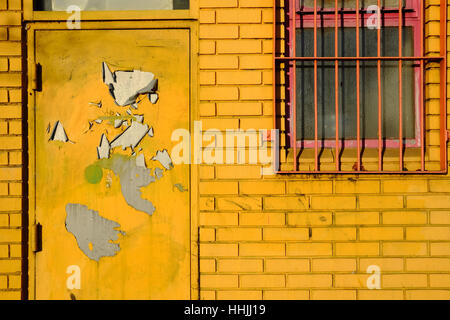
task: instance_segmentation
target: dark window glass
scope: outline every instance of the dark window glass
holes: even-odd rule
[[[377,61],[360,61],[360,108],[361,138],[366,139],[378,139],[378,94]],[[298,61],[296,70],[297,80],[296,86],[297,112],[297,140],[313,140],[315,135],[314,126],[314,61]],[[357,135],[356,82],[356,61],[340,61],[339,66],[339,138],[344,139],[356,139]],[[382,113],[382,133],[384,139],[399,138],[399,90],[398,61],[382,61],[381,67]],[[319,139],[335,139],[335,61],[318,61],[318,133]],[[415,71],[418,67],[412,62],[403,62],[402,79],[403,105],[403,138],[415,138]],[[339,28],[339,56],[356,57],[356,28]],[[398,57],[398,27],[384,27],[382,31],[382,41],[381,52],[382,56]],[[297,56],[302,57],[313,56],[314,45],[313,34],[313,29],[309,28],[297,29],[296,39],[297,45]],[[334,28],[319,28],[318,33],[318,56],[334,57]],[[360,29],[361,56],[377,56],[377,30]],[[413,56],[413,29],[405,26],[403,36],[403,56]]]
[[[189,0],[34,0],[34,10],[41,11],[65,11],[70,6],[74,5],[80,7],[80,9],[84,11],[111,10],[172,10],[189,9]]]

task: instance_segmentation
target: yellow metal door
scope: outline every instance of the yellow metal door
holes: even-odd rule
[[[171,141],[172,132],[177,129],[189,129],[190,38],[188,29],[136,29],[128,30],[35,30],[35,59],[41,70],[41,83],[35,95],[35,221],[42,225],[42,250],[35,255],[35,298],[40,299],[190,299],[190,293],[190,178],[188,165],[172,165],[170,152],[175,142]]]

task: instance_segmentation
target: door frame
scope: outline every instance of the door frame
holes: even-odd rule
[[[27,108],[28,146],[28,212],[27,239],[26,249],[27,265],[24,269],[29,272],[23,282],[28,285],[24,296],[31,300],[36,300],[36,252],[33,253],[35,237],[33,233],[33,226],[37,223],[36,218],[36,145],[35,122],[35,110],[36,106],[35,91],[37,81],[36,72],[36,62],[35,58],[36,46],[35,37],[36,31],[68,30],[65,23],[51,22],[30,22],[25,25],[27,45],[25,51],[27,55],[25,61],[27,69],[26,76],[27,98],[24,104]],[[189,30],[190,40],[190,56],[189,60],[190,96],[189,128],[192,135],[194,120],[199,119],[198,111],[199,105],[198,93],[199,89],[198,78],[198,22],[193,20],[168,20],[161,21],[82,21],[81,29],[74,30],[102,30],[121,29],[125,30],[140,29],[182,29]],[[199,275],[198,214],[199,210],[198,206],[199,198],[197,183],[198,179],[198,165],[189,164],[190,222],[190,299],[199,300]]]

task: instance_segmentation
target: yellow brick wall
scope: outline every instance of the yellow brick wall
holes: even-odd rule
[[[262,177],[259,166],[201,166],[199,182],[200,283],[202,299],[332,299],[395,299],[450,298],[450,177],[435,176],[403,177],[336,177],[290,176]],[[272,0],[200,0],[199,70],[200,92],[200,116],[205,130],[211,128],[272,128]],[[21,0],[0,0],[0,143],[0,299],[19,299],[21,295],[21,268],[22,158],[22,119]],[[438,47],[439,0],[427,1],[428,52],[436,51]],[[367,290],[367,268],[370,264],[381,267],[381,290]],[[435,99],[426,102],[431,126],[438,113]],[[430,78],[428,89],[432,92],[437,83]]]
[[[422,299],[433,298],[450,299],[450,176],[424,176],[413,177],[383,176],[313,176],[301,175],[262,177],[259,166],[236,166],[217,165],[202,167],[200,171],[200,283],[202,299]],[[272,0],[200,0],[200,115],[204,128],[272,128]],[[439,78],[431,70],[427,75],[427,109],[429,124],[428,138],[435,136],[439,125],[434,125],[439,116]],[[426,14],[427,52],[439,53],[439,1],[426,1]],[[373,264],[381,268],[381,290],[368,290],[366,283],[368,277],[367,268]]]
[[[0,0],[0,299],[21,299],[21,277],[22,255],[21,236],[22,214],[22,148],[23,144],[22,137],[22,84],[22,46],[21,42],[22,36],[22,0]]]

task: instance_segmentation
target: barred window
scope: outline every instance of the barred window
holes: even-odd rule
[[[426,94],[424,87],[426,72],[437,67],[441,75],[440,95],[441,117],[445,118],[445,62],[446,58],[445,29],[441,27],[439,55],[426,54],[424,28],[424,2],[419,0],[288,0],[282,4],[275,1],[277,22],[275,26],[276,40],[274,48],[274,61],[276,90],[274,101],[278,128],[282,130],[286,142],[280,158],[284,160],[281,171],[294,172],[422,172],[447,170],[446,157],[446,124],[442,121],[439,133],[441,137],[439,167],[430,165],[427,169],[427,160],[431,159],[426,146]],[[415,157],[415,165],[405,166],[405,161]],[[393,158],[397,158],[394,165],[385,163]]]

